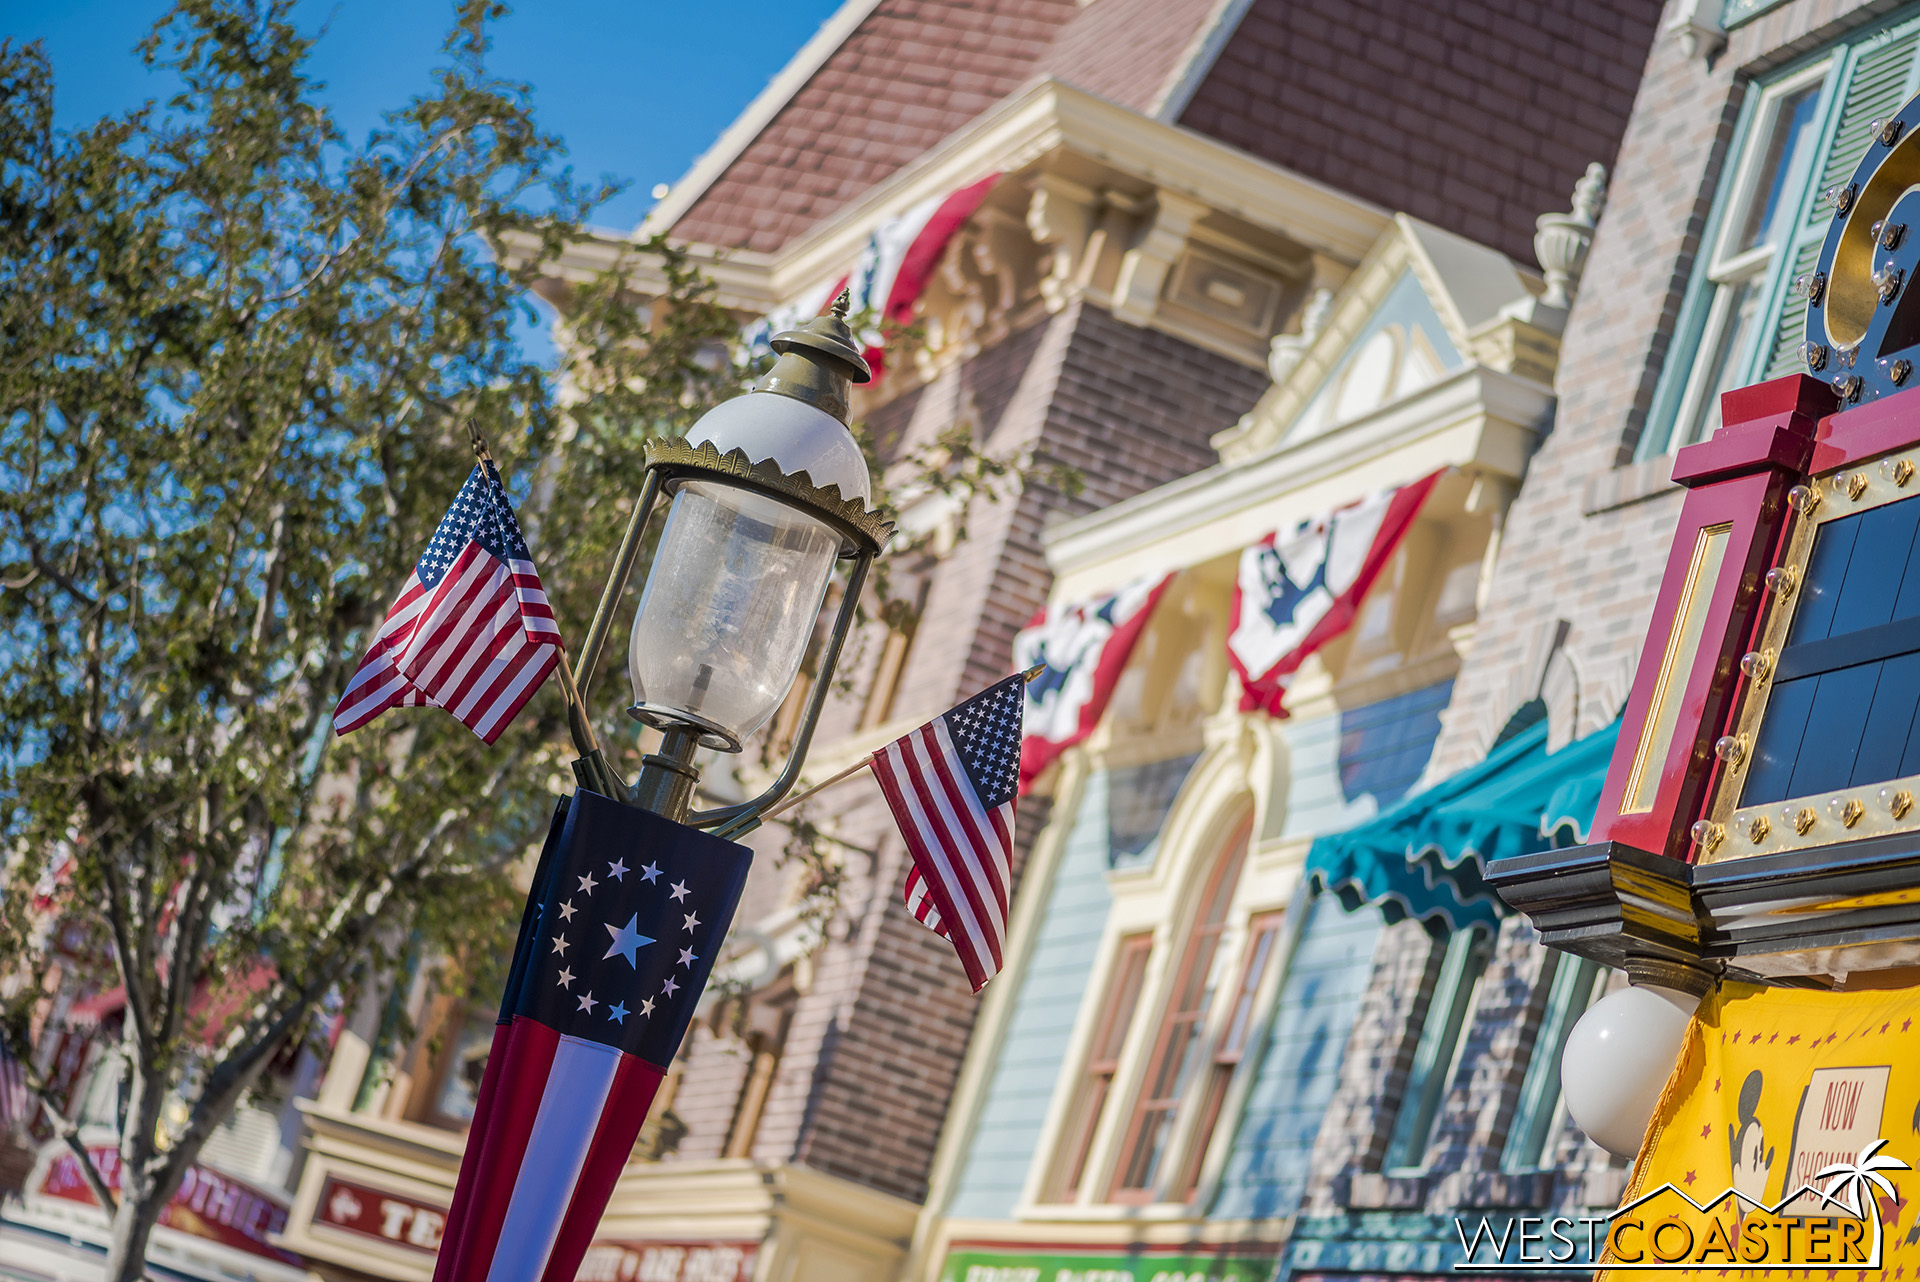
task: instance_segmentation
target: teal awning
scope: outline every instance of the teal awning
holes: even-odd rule
[[[1436,928],[1459,929],[1476,923],[1494,927],[1507,910],[1481,876],[1485,861],[1577,844],[1585,840],[1612,755],[1618,723],[1549,754],[1546,749],[1548,726],[1543,719],[1500,745],[1479,764],[1410,797],[1391,810],[1352,830],[1316,839],[1308,855],[1305,873],[1323,889],[1332,890],[1350,910],[1369,903],[1380,905],[1390,922],[1412,917]]]

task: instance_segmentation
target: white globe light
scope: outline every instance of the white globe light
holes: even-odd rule
[[[690,444],[710,443],[723,454],[738,447],[755,463],[770,460],[787,474],[805,471],[815,487],[837,486],[842,499],[871,500],[871,481],[866,461],[848,428],[831,414],[795,398],[779,394],[754,393],[727,400],[706,413],[687,434]]]
[[[1587,1136],[1613,1155],[1635,1157],[1662,1092],[1680,1054],[1687,1027],[1699,999],[1677,991],[1649,986],[1633,986],[1605,997],[1586,1012],[1569,1033],[1562,1060],[1562,1082],[1565,1101],[1573,1120]]]

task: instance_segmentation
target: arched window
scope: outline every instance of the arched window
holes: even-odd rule
[[[1241,819],[1208,876],[1178,961],[1168,1001],[1150,1052],[1147,1071],[1123,1138],[1120,1162],[1110,1196],[1117,1202],[1151,1202],[1161,1182],[1182,1099],[1198,1071],[1206,1066],[1205,1023],[1213,998],[1218,947],[1249,843],[1252,819],[1250,814]]]

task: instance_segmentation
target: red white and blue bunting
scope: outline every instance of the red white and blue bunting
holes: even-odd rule
[[[887,324],[903,325],[912,321],[916,306],[956,234],[979,207],[1000,177],[998,171],[945,195],[929,198],[876,225],[851,270],[768,313],[745,332],[749,352],[763,354],[772,336],[821,314],[843,288],[851,294],[850,309],[853,314],[871,313]],[[877,380],[883,372],[882,335],[875,330],[861,335]]]
[[[1287,681],[1312,654],[1352,625],[1362,600],[1391,560],[1441,473],[1437,472],[1407,485],[1374,493],[1353,504],[1271,535],[1241,553],[1228,638],[1228,657],[1243,686],[1240,709],[1282,716]]]
[[[1065,750],[1090,736],[1103,716],[1115,686],[1154,607],[1174,577],[1171,573],[1138,579],[1115,592],[1089,601],[1041,610],[1013,642],[1017,669],[1045,663],[1047,669],[1026,686],[1021,763],[1021,793]]]

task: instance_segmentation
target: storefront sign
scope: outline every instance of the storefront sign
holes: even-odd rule
[[[589,1247],[575,1282],[751,1282],[760,1244],[753,1242],[692,1242],[686,1241],[618,1242],[599,1241]]]
[[[389,1244],[430,1255],[437,1251],[445,1225],[446,1208],[329,1176],[322,1188],[315,1211],[316,1224],[384,1241]]]
[[[1700,1004],[1643,1147],[1624,1204],[1605,1220],[1603,1277],[1622,1282],[1643,1272],[1735,1269],[1741,1271],[1839,1270],[1892,1280],[1920,1270],[1920,1205],[1914,1171],[1920,1156],[1920,991],[1887,989],[1842,993],[1726,984]],[[1503,1266],[1526,1267],[1525,1259],[1500,1251]]]
[[[1269,1282],[1277,1261],[1271,1256],[1138,1253],[1128,1254],[1026,1254],[960,1249],[949,1254],[941,1274],[941,1282]]]
[[[298,1256],[272,1245],[270,1238],[285,1229],[290,1208],[278,1195],[198,1165],[189,1167],[178,1189],[158,1220],[160,1225],[241,1251],[294,1265],[303,1263]],[[64,1151],[53,1158],[36,1192],[42,1196],[91,1205],[98,1204],[74,1154]],[[121,1182],[120,1154],[109,1146],[88,1147],[89,1157],[110,1190],[118,1192]]]

